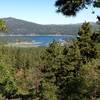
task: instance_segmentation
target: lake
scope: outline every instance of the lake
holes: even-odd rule
[[[70,40],[76,37],[73,35],[54,35],[50,36],[0,36],[0,42],[4,42],[9,43],[10,41],[10,43],[14,42],[12,43],[20,41],[23,42],[29,42],[33,44],[34,45],[43,46],[47,45],[54,40],[56,41],[63,42],[66,40]]]

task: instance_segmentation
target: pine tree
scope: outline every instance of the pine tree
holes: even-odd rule
[[[43,66],[42,71],[43,75],[42,86],[42,96],[43,100],[58,100],[57,97],[57,90],[56,79],[56,75],[58,68],[59,70],[60,64],[59,60],[62,56],[62,48],[60,44],[61,43],[58,43],[54,41],[53,40],[53,44],[52,42],[49,46],[45,51],[43,57],[42,55]]]
[[[66,52],[67,50],[67,53],[62,53],[65,54],[61,62],[61,65],[58,71],[56,72],[58,72],[57,75],[57,85],[59,89],[58,93],[59,95],[59,100],[72,100],[76,98],[78,99],[80,98],[80,94],[82,93],[80,93],[83,86],[83,84],[84,82],[82,77],[80,73],[81,73],[82,61],[80,54],[80,51],[78,46],[76,42],[74,41],[72,45],[62,52]]]
[[[80,75],[81,64],[81,60],[79,48],[76,42],[71,46],[70,46],[68,50],[68,47],[63,47],[58,43],[54,42],[50,44],[50,45],[46,50],[44,56],[42,58],[43,62],[43,71],[42,69],[43,74],[43,78],[41,86],[41,91],[42,99],[44,100],[48,100],[52,99],[49,97],[53,97],[52,100],[68,100],[75,99],[74,96],[78,97],[78,96],[80,92],[81,87],[83,83],[83,80]],[[47,93],[49,94],[46,94]]]
[[[58,7],[57,12],[59,12],[65,15],[66,16],[75,16],[77,13],[78,12],[83,9],[86,8],[87,10],[87,7],[86,6],[92,3],[94,7],[96,7],[100,8],[100,0],[93,0],[95,1],[91,0],[56,0],[55,6]],[[94,13],[94,12],[93,11],[93,13]]]
[[[93,58],[96,58],[97,54],[96,49],[95,47],[96,43],[93,39],[93,35],[95,35],[90,31],[92,30],[90,24],[91,23],[85,23],[87,22],[83,23],[83,24],[78,33],[77,43],[79,47],[81,55],[83,59],[84,64],[85,63],[89,61]]]

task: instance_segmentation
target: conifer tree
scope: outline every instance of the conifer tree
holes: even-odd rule
[[[77,40],[78,42],[77,43],[79,47],[81,55],[83,59],[83,61],[85,64],[87,60],[87,62],[93,58],[96,58],[97,53],[96,50],[95,46],[96,42],[94,41],[92,37],[93,37],[94,34],[93,34],[91,30],[92,30],[90,24],[91,23],[85,23],[87,22],[83,23],[83,24],[80,29],[78,33],[78,37]]]
[[[58,100],[57,97],[57,90],[56,79],[56,75],[58,68],[59,70],[60,64],[59,60],[62,56],[61,57],[62,53],[62,48],[60,44],[54,41],[53,40],[53,44],[52,42],[47,49],[45,51],[43,57],[42,55],[43,66],[42,71],[43,75],[42,86],[42,96],[43,100],[52,100],[50,99],[54,100]]]
[[[45,98],[45,100],[50,100],[51,98],[50,99],[51,95],[53,97],[52,100],[68,100],[75,99],[74,96],[78,97],[81,88],[83,83],[83,80],[80,75],[81,63],[82,63],[81,60],[79,48],[76,42],[71,46],[68,48],[70,49],[62,47],[59,43],[54,42],[52,43],[51,43],[49,47],[46,49],[45,54],[42,58],[43,62],[43,71],[42,69],[43,74],[43,78],[41,86],[41,90],[42,98]],[[46,94],[47,93],[49,94]]]
[[[57,78],[58,94],[59,100],[69,100],[80,99],[80,94],[82,93],[80,93],[84,83],[83,79],[80,73],[81,73],[82,62],[80,54],[80,51],[78,46],[76,42],[74,41],[72,46],[71,44],[71,46],[67,48],[67,52],[66,54],[64,53],[65,54],[64,57],[61,62],[62,62],[57,74]],[[62,51],[65,52],[65,51],[66,50]]]
[[[56,0],[55,6],[58,7],[57,12],[59,12],[67,16],[75,16],[77,13],[78,12],[83,9],[86,8],[87,10],[87,7],[86,6],[92,3],[94,7],[96,7],[100,8],[100,0],[93,0],[95,1],[91,0]],[[94,13],[94,12],[93,11],[93,13]]]

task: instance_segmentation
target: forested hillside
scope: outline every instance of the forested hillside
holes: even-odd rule
[[[64,35],[69,34],[77,34],[78,31],[80,26],[82,25],[80,24],[76,24],[62,25],[43,25],[30,22],[28,22],[26,21],[13,18],[4,18],[3,20],[6,22],[8,30],[7,33],[3,33],[6,35],[12,34],[15,35],[20,35],[18,34],[25,35],[31,35],[31,34],[35,35],[33,34],[38,35],[53,35],[57,34],[55,35],[59,34],[57,35],[62,34],[66,34]],[[100,26],[96,25],[96,23],[92,23],[93,27],[93,31],[94,30]],[[2,34],[1,32],[0,34]]]
[[[80,29],[79,30],[77,39],[72,41],[69,45],[66,45],[62,46],[59,42],[53,41],[48,47],[30,48],[9,47],[2,45],[0,45],[0,100],[4,100],[7,99],[12,100],[16,99],[23,100],[99,100],[100,98],[100,41],[98,41],[99,31],[100,33],[99,28],[94,34],[92,31],[90,23],[83,23]]]
[[[14,47],[3,44],[0,44],[0,100],[100,100],[100,16],[97,16],[97,21],[98,27],[96,28],[95,26],[88,22],[84,22],[83,24],[74,26],[72,24],[69,29],[73,31],[73,30],[75,26],[75,29],[73,33],[70,32],[66,34],[77,34],[75,39],[68,41],[63,45],[61,43],[54,40],[48,46],[42,47],[44,46],[34,48],[34,47],[25,48],[23,47]],[[11,18],[6,18],[8,19],[0,19],[0,32],[4,32],[4,34],[10,34],[12,31],[12,34],[19,34],[20,31],[23,34],[27,34],[33,32],[40,32],[34,34],[51,34],[50,32],[58,34],[58,32],[62,32],[63,35],[66,31],[65,30],[65,26],[67,30],[67,28],[66,24],[63,28],[63,26],[59,26],[59,31],[58,29],[58,25],[42,25],[31,23],[26,22],[24,21]],[[59,12],[66,16],[75,16],[79,11],[85,9],[83,8],[87,8],[88,5],[92,4],[93,7],[100,7],[100,0],[92,1],[94,0],[56,0],[55,4],[57,8],[57,12]],[[33,26],[34,26],[36,30],[34,30]],[[94,10],[92,13],[95,14]],[[49,33],[45,33],[43,32],[48,32]],[[77,32],[75,31],[77,28]]]

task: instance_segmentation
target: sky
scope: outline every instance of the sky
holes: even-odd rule
[[[61,14],[56,13],[56,9],[57,9],[54,5],[56,0],[0,0],[0,18],[13,17],[15,18],[24,20],[37,23],[40,24],[72,24],[81,23],[85,21],[95,22],[97,21],[96,16],[99,15],[100,15],[100,9],[94,8],[90,6],[89,7],[88,9],[85,9],[79,12],[76,17],[67,17]],[[95,12],[95,14],[90,13],[94,10]]]

